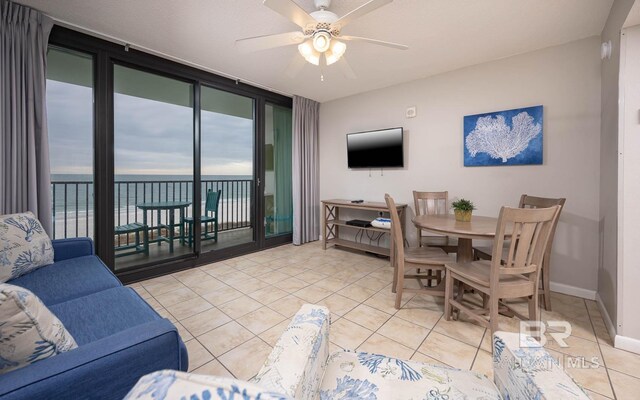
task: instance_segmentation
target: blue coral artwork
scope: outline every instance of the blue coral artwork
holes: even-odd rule
[[[484,166],[539,165],[543,163],[543,106],[537,106],[466,116],[464,118],[464,166]]]

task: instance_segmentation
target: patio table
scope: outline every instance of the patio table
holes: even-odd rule
[[[180,230],[179,237],[182,242],[184,239],[184,229],[182,221],[184,220],[185,209],[191,205],[191,202],[183,201],[161,201],[157,202],[148,202],[135,204],[139,208],[143,211],[143,224],[147,225],[147,211],[157,211],[158,224],[157,225],[157,238],[149,242],[153,243],[157,242],[159,246],[164,241],[169,243],[169,252],[172,253],[174,249],[173,242],[175,238],[174,233],[174,229],[176,225],[175,218],[175,210],[179,210],[180,218],[179,228]],[[160,221],[162,211],[168,211],[169,213],[167,224],[161,224]],[[168,237],[162,236],[161,231],[162,227],[168,230]]]

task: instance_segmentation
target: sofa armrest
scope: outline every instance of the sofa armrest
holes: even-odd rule
[[[71,238],[55,240],[52,241],[54,252],[54,262],[60,261],[73,258],[90,255],[94,255],[93,239],[86,237],[81,238]]]
[[[170,370],[162,370],[143,376],[128,394],[124,400],[153,400],[162,399],[166,400],[195,399],[234,399],[238,398],[247,399],[274,400],[294,400],[285,395],[266,391],[258,385],[232,378],[191,374]]]
[[[329,349],[329,336],[330,314],[327,308],[315,305],[305,304],[300,309],[274,347],[259,373],[251,381],[270,391],[284,394],[295,399],[315,399],[326,368]]]
[[[186,371],[188,363],[186,350],[175,327],[167,320],[163,319],[140,325],[90,343],[84,344],[73,350],[60,354],[6,374],[0,380],[0,399],[50,398],[81,398],[122,399],[135,384],[139,378],[154,371],[170,368]]]
[[[571,399],[588,400],[589,398],[576,382],[567,374],[553,357],[532,337],[515,333],[497,331],[493,336],[493,356],[494,378],[495,383],[504,398],[519,399],[527,398],[544,400],[559,399]]]

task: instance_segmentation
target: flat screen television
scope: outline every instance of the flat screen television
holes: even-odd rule
[[[403,127],[347,134],[348,168],[383,168],[404,167],[403,152]]]

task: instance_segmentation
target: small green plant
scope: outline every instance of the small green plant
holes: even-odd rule
[[[475,207],[472,201],[463,198],[452,202],[451,206],[454,210],[465,211],[471,211],[475,209]]]

